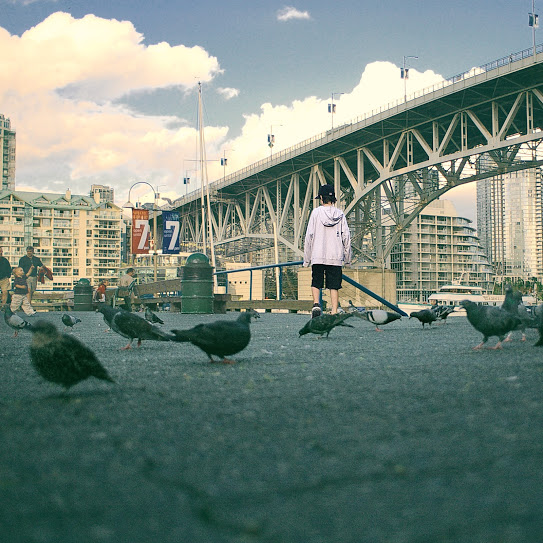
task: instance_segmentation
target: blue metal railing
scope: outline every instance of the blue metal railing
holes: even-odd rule
[[[291,262],[250,267],[231,270],[223,270],[214,272],[214,275],[226,275],[226,292],[228,292],[228,274],[250,271],[249,292],[249,300],[252,300],[252,289],[253,271],[258,270],[275,268],[279,268],[279,300],[282,300],[282,272],[284,267],[302,265],[304,261],[294,261],[296,262]],[[343,280],[381,303],[396,312],[403,316],[408,316],[405,312],[398,307],[344,274],[342,276]],[[321,292],[321,306],[322,304],[322,290]]]

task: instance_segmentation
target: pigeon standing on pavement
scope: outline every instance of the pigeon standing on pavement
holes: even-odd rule
[[[522,301],[522,294],[519,290],[514,290],[510,284],[506,286],[505,298],[501,307],[511,314],[519,317],[519,324],[516,329],[521,331],[522,334],[521,341],[526,341],[526,334],[525,332],[527,327],[533,327],[537,326],[533,318],[531,317]],[[512,341],[512,330],[503,341],[507,342]]]
[[[163,320],[161,320],[149,307],[145,307],[145,319],[149,322],[153,324],[157,323],[160,324],[164,324]]]
[[[537,330],[538,328],[539,336],[538,341],[533,346],[543,346],[543,304],[540,304],[535,307],[533,312],[534,314],[534,318],[536,325]]]
[[[446,324],[446,320],[450,314],[454,312],[454,306],[446,305],[436,305],[431,308],[434,313],[436,314],[437,318],[437,320],[442,320]]]
[[[98,306],[97,311],[101,313],[103,316],[104,321],[108,327],[105,331],[109,331],[112,327],[112,320],[114,315],[123,310],[118,307],[115,308],[106,303],[99,303]]]
[[[20,329],[21,330],[26,328],[29,329],[33,326],[30,323],[18,315],[12,312],[9,306],[5,305],[3,309],[4,311],[4,319],[5,323],[15,331],[13,337],[17,337]]]
[[[122,350],[130,349],[134,339],[138,340],[137,346],[140,347],[143,340],[170,341],[175,337],[148,322],[143,318],[133,313],[124,310],[120,310],[111,318],[111,329],[120,335],[131,340]]]
[[[383,310],[379,309],[375,309],[371,310],[359,311],[353,312],[354,315],[358,317],[368,321],[376,326],[375,330],[379,332],[384,331],[378,326],[380,325],[382,326],[402,318],[401,315],[395,312],[390,312]]]
[[[414,318],[418,319],[422,324],[423,329],[427,323],[430,327],[432,322],[436,321],[438,317],[435,312],[430,309],[424,309],[419,311],[411,312],[409,319]]]
[[[478,331],[483,334],[483,341],[478,345],[474,347],[474,350],[482,349],[490,337],[494,336],[498,336],[498,342],[493,349],[502,349],[501,344],[508,333],[517,328],[520,324],[520,320],[518,316],[512,314],[500,307],[480,305],[468,300],[463,300],[459,304],[466,309],[467,317],[471,325]]]
[[[65,325],[65,327],[73,330],[73,326],[77,323],[82,321],[80,319],[74,316],[64,313],[61,319],[63,324]]]
[[[207,324],[200,324],[188,330],[170,330],[174,335],[173,341],[180,342],[189,342],[198,347],[208,355],[210,362],[214,362],[213,355],[218,356],[223,363],[233,363],[235,362],[224,357],[236,354],[244,349],[249,343],[251,338],[250,323],[252,318],[259,318],[259,314],[255,310],[250,310],[242,313],[235,321],[225,320],[220,320]]]
[[[346,324],[344,321],[349,318],[354,316],[354,313],[346,313],[330,314],[326,314],[310,319],[299,332],[299,337],[311,333],[321,336],[325,334],[327,338],[331,330],[337,326],[343,326],[353,328],[350,324]]]
[[[71,335],[59,333],[54,324],[44,320],[38,320],[30,329],[33,334],[30,351],[32,365],[41,376],[46,380],[63,386],[66,390],[83,380],[92,376],[105,381],[114,382],[97,358],[93,351]]]

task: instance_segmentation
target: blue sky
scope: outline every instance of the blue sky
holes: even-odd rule
[[[17,187],[86,193],[91,183],[114,185],[120,203],[132,182],[146,179],[171,198],[184,193],[180,180],[187,174],[192,178],[197,112],[196,82],[202,81],[208,159],[229,156],[229,172],[267,156],[266,136],[275,122],[276,151],[330,128],[326,107],[332,92],[343,93],[337,103],[337,123],[355,118],[381,104],[402,97],[403,87],[398,68],[406,55],[419,57],[408,61],[411,69],[408,92],[533,45],[528,20],[532,0],[439,2],[423,0],[282,2],[146,0],[0,0],[2,17],[0,21],[0,68],[4,81],[0,94],[0,112],[10,117],[17,131]],[[456,206],[470,218],[474,218],[473,187],[458,192]],[[219,178],[223,173],[218,164],[210,164],[209,179]]]

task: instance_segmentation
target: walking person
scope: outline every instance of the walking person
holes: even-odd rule
[[[14,278],[13,285],[13,293],[10,308],[14,314],[21,307],[25,314],[29,316],[35,315],[37,313],[31,305],[28,295],[29,288],[27,282],[27,276],[24,272],[23,268],[19,266],[13,269],[13,274]]]
[[[351,244],[350,233],[345,216],[342,211],[334,206],[336,199],[333,185],[322,185],[319,189],[318,198],[321,205],[313,210],[309,219],[305,238],[304,251],[304,267],[312,266],[312,281],[311,285],[314,304],[312,311],[312,318],[323,314],[320,305],[320,290],[325,286],[330,291],[331,313],[335,315],[338,311],[339,293],[342,281],[342,266],[351,263]]]
[[[2,307],[7,304],[8,296],[8,292],[10,285],[10,280],[12,273],[12,269],[10,264],[7,258],[3,256],[3,249],[4,248],[0,247],[0,288],[2,296]]]
[[[124,308],[128,311],[132,311],[132,307],[131,302],[132,292],[136,282],[136,279],[134,278],[135,272],[135,268],[128,268],[125,274],[120,278],[116,296],[124,298]]]
[[[24,274],[27,279],[28,289],[28,296],[29,302],[31,302],[33,293],[34,293],[37,287],[38,270],[44,266],[40,258],[34,255],[34,249],[31,245],[26,248],[26,255],[20,258],[19,265],[23,270]]]

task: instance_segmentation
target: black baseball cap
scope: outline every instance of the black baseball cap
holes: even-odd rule
[[[316,196],[316,199],[322,196],[326,196],[328,197],[335,198],[334,186],[328,184],[326,185],[321,185],[319,189],[318,196]]]

